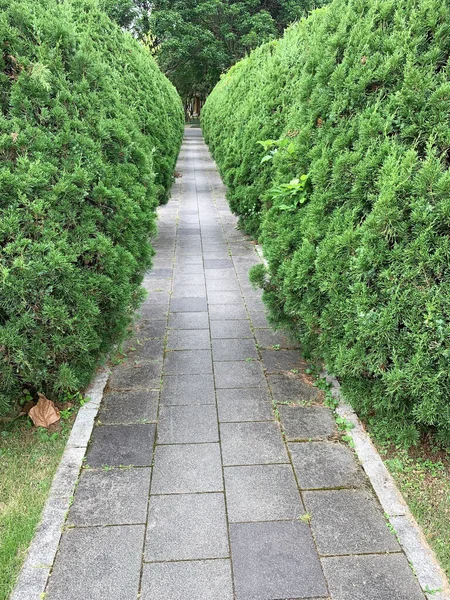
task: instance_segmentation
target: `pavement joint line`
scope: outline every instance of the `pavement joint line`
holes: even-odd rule
[[[53,480],[49,495],[43,510],[40,521],[28,551],[10,600],[37,600],[41,598],[45,591],[50,574],[58,549],[66,517],[82,466],[96,417],[110,373],[109,369],[103,367],[99,369],[95,378],[86,390],[86,396],[91,399],[79,409],[62,458]],[[63,484],[67,490],[63,498],[58,490]]]

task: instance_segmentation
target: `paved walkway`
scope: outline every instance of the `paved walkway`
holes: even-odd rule
[[[298,600],[421,600],[425,599],[352,451],[340,441],[332,414],[320,404],[320,394],[308,379],[298,353],[283,335],[271,331],[266,321],[260,296],[248,283],[248,269],[259,260],[251,243],[238,229],[225,201],[225,191],[198,129],[187,129],[171,201],[161,210],[154,268],[144,281],[148,293],[126,361],[113,370],[49,582],[46,600]]]

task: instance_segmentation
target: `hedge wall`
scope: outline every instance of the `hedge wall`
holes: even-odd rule
[[[289,29],[282,40],[261,48],[229,71],[212,93],[203,111],[204,134],[229,188],[230,204],[250,233],[261,238],[269,269],[256,269],[252,278],[263,286],[273,321],[292,330],[301,341],[306,354],[320,357],[340,379],[347,398],[380,435],[399,442],[414,443],[422,431],[431,429],[444,444],[450,443],[450,270],[450,110],[450,5],[436,0],[335,0],[327,7],[314,12],[307,20]]]
[[[122,334],[133,310],[142,298],[140,282],[151,261],[152,249],[148,240],[155,228],[155,208],[167,194],[182,137],[183,113],[180,98],[145,49],[123,32],[100,11],[95,0],[35,0],[0,0],[0,402],[4,411],[25,390],[48,393],[52,398],[87,384],[100,358]]]

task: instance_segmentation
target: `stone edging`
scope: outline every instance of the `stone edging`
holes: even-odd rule
[[[84,394],[91,399],[80,408],[75,421],[63,455],[53,480],[49,495],[42,513],[40,523],[33,538],[10,600],[42,600],[59,544],[60,539],[67,512],[70,506],[95,421],[110,372],[107,368],[101,368]]]
[[[447,578],[439,564],[434,553],[428,544],[421,529],[411,513],[402,495],[360,420],[351,406],[344,401],[340,392],[340,385],[337,379],[324,371],[322,375],[332,387],[332,394],[339,403],[336,411],[339,416],[344,418],[354,426],[345,433],[351,436],[356,453],[387,517],[407,558],[410,563],[427,600],[450,600],[450,586]],[[255,250],[263,262],[268,265],[260,245],[255,245]]]

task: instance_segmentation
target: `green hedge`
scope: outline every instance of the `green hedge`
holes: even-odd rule
[[[340,379],[346,396],[379,435],[399,442],[414,443],[422,431],[431,430],[447,445],[450,440],[450,274],[450,137],[449,114],[450,90],[450,5],[436,0],[334,0],[329,6],[314,12],[308,19],[288,30],[283,39],[260,49],[230,70],[209,97],[202,116],[205,135],[229,188],[230,203],[248,231],[261,239],[269,269],[256,269],[252,278],[263,286],[273,321],[292,330],[302,343],[306,354],[321,358]]]
[[[175,90],[159,70],[149,53],[101,12],[95,0],[68,0],[62,3],[52,0],[0,0],[0,319],[0,397],[3,410],[26,389],[33,393],[40,391],[54,397],[87,384],[101,357],[123,333],[133,310],[143,297],[140,284],[153,254],[148,238],[155,231],[155,208],[166,197],[182,137],[183,117],[181,102]]]

